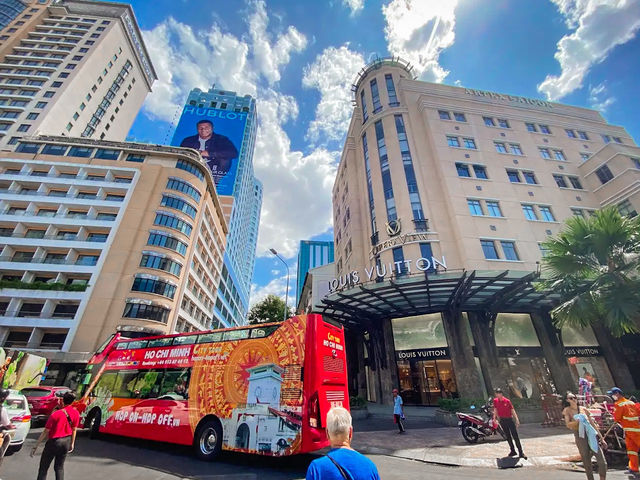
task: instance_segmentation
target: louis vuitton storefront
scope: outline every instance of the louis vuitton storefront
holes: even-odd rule
[[[611,385],[625,381],[610,364],[620,361],[606,332],[566,327],[557,332],[547,313],[555,300],[553,293],[537,291],[531,284],[532,276],[524,272],[433,272],[353,286],[328,295],[323,302],[320,312],[345,324],[347,331],[351,393],[377,403],[387,403],[393,388],[398,388],[407,405],[436,406],[441,398],[486,398],[493,388],[500,387],[513,398],[538,398],[542,395],[579,389],[580,379],[590,380],[594,395],[603,392]]]

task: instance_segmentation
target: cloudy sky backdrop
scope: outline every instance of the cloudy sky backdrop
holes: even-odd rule
[[[267,250],[274,247],[286,258],[294,276],[298,243],[304,239],[332,239],[331,188],[352,110],[351,85],[359,69],[376,57],[398,55],[411,62],[420,79],[549,100],[600,109],[609,122],[625,126],[634,138],[640,139],[638,79],[640,75],[640,0],[295,0],[131,0],[159,79],[131,130],[131,139],[153,143],[167,143],[187,94],[194,86],[206,90],[212,86],[255,96],[258,101],[259,127],[254,162],[256,175],[264,182],[264,197],[252,294],[252,303],[271,293],[284,296],[286,276],[282,266]],[[294,286],[289,297],[296,296]]]

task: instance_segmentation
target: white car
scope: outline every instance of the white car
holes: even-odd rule
[[[4,403],[4,407],[7,411],[10,420],[16,429],[9,430],[5,431],[12,436],[9,449],[13,451],[17,451],[21,449],[30,430],[31,422],[31,414],[26,397],[16,391],[12,390]]]

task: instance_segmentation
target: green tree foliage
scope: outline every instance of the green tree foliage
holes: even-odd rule
[[[599,323],[608,328],[614,336],[640,332],[640,218],[622,217],[615,207],[607,207],[589,218],[575,217],[568,220],[563,230],[542,245],[549,253],[543,260],[543,278],[540,287],[562,294],[562,302],[550,313],[559,327],[565,324],[579,327]]]
[[[248,319],[250,324],[256,324],[272,322],[278,322],[283,321],[284,317],[285,302],[278,296],[270,294],[263,300],[252,307],[249,312]],[[287,306],[287,318],[291,317],[294,314],[291,308]]]

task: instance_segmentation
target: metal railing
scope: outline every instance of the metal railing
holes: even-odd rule
[[[95,266],[97,263],[97,257],[94,262],[89,262],[74,260],[76,261],[71,260],[55,258],[37,257],[27,258],[29,257],[21,258],[16,258],[12,256],[5,255],[0,257],[0,262],[25,263],[33,263],[50,264],[67,265],[90,266]]]
[[[48,314],[45,314],[42,312],[15,310],[0,310],[0,316],[6,317],[27,318],[43,318],[66,319],[73,319],[77,312],[52,312]]]
[[[106,238],[97,237],[95,238],[89,238],[79,239],[77,235],[66,234],[61,236],[59,235],[43,235],[39,236],[29,235],[25,233],[13,233],[7,234],[1,231],[0,232],[0,237],[11,238],[29,238],[36,239],[53,240],[74,241],[78,241],[100,243],[106,243]]]

